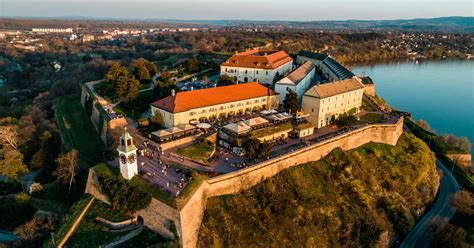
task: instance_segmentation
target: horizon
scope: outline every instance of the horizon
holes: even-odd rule
[[[271,1],[267,0],[255,2],[248,0],[231,0],[219,1],[207,0],[185,1],[160,1],[140,0],[135,2],[104,0],[67,1],[51,0],[42,1],[36,0],[3,0],[0,4],[0,18],[52,18],[67,19],[78,18],[82,19],[125,20],[168,20],[191,21],[294,21],[332,21],[365,20],[369,21],[384,20],[396,20],[427,19],[445,17],[472,17],[472,2],[464,0],[452,2],[445,0],[430,1],[426,0],[419,0],[415,2],[390,0],[357,2],[352,0],[340,1],[309,1],[305,0],[293,2],[286,0]],[[35,6],[34,10],[31,5]]]

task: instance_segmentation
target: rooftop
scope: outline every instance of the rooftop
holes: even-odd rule
[[[315,68],[315,66],[311,61],[307,61],[304,63],[299,67],[295,70],[290,73],[289,75],[277,82],[277,84],[297,85],[301,81]]]
[[[222,64],[222,66],[241,67],[249,68],[270,69],[275,69],[293,60],[287,53],[283,51],[267,50],[254,49],[251,50],[235,54]]]
[[[302,56],[305,57],[322,61],[328,57],[328,55],[321,53],[316,53],[314,52],[301,50],[298,54],[298,56]]]
[[[320,98],[324,98],[333,96],[352,91],[364,88],[363,84],[359,81],[357,77],[353,77],[345,80],[336,81],[329,83],[322,84],[314,86],[307,91],[306,91],[304,95],[313,96]]]
[[[353,73],[346,68],[330,57],[327,57],[327,58],[323,60],[323,64],[325,64],[328,68],[330,70],[341,80],[343,80],[351,78],[355,76]]]
[[[277,95],[278,93],[256,82],[240,84],[219,87],[196,90],[176,93],[174,96],[169,96],[154,102],[150,104],[157,108],[162,109],[171,113],[177,113],[199,108],[211,106],[244,100],[267,96]]]

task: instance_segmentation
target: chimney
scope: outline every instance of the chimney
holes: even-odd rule
[[[175,89],[172,89],[171,92],[171,96],[175,96]]]

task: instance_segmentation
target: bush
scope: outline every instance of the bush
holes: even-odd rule
[[[339,116],[335,122],[338,127],[351,126],[356,124],[357,122],[357,120],[353,113],[349,112],[339,115]]]
[[[138,186],[131,185],[121,177],[116,177],[112,175],[100,174],[98,172],[97,176],[100,184],[102,188],[111,198],[112,204],[112,208],[119,211],[133,213],[139,210],[147,207],[151,202],[151,194],[147,192],[141,191]]]

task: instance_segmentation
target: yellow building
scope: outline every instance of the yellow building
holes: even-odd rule
[[[349,111],[354,108],[358,113],[363,102],[362,101],[364,87],[361,81],[356,77],[352,77],[352,78],[335,82],[317,85],[312,87],[303,95],[302,108],[305,113],[310,115],[307,119],[316,127],[320,128],[330,124],[331,120],[336,119],[341,114]]]
[[[270,89],[255,82],[251,83],[241,84],[204,89],[182,92],[177,93],[159,100],[151,104],[151,111],[153,115],[158,112],[162,115],[163,125],[167,128],[182,124],[189,124],[192,120],[205,121],[210,119],[245,113],[252,110],[271,109],[278,109],[278,93]]]

